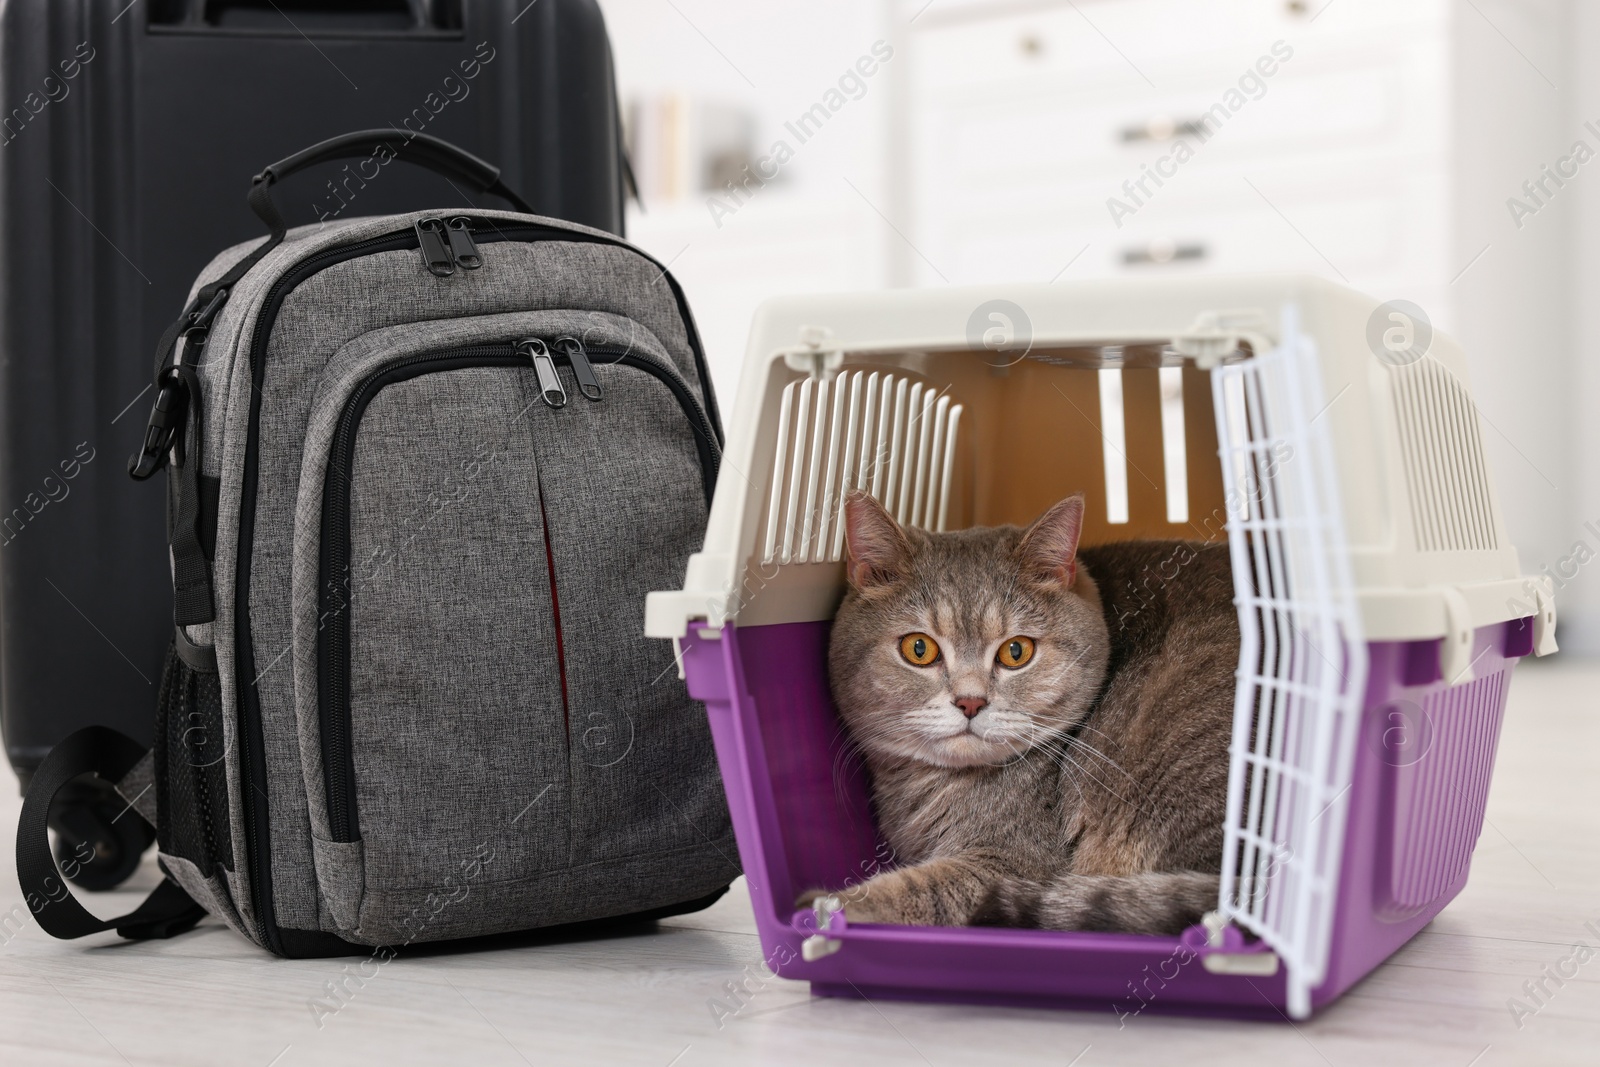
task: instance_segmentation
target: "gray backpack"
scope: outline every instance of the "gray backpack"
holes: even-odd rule
[[[432,137],[377,130],[320,143],[258,174],[249,203],[273,231],[267,241],[226,250],[207,267],[158,352],[157,398],[133,477],[167,467],[176,624],[151,752],[103,726],[77,732],[55,749],[35,773],[18,832],[19,877],[40,927],[63,938],[114,928],[127,937],[171,936],[208,912],[277,955],[301,957],[697,909],[716,899],[738,873],[729,818],[703,711],[686,694],[670,646],[642,638],[645,592],[681,584],[687,556],[700,546],[720,454],[720,430],[702,350],[681,291],[663,266],[613,235],[529,214],[464,208],[360,219],[288,231],[270,196],[274,182],[327,159],[384,158],[419,164],[527,210],[488,164]],[[136,912],[109,921],[90,916],[63,885],[45,832],[51,796],[84,772],[100,774],[156,826],[165,881]]]

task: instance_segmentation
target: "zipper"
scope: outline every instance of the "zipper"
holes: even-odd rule
[[[545,342],[536,338],[517,342],[516,351],[532,361],[536,374],[541,396],[547,406],[554,408],[564,407],[567,401],[565,390],[556,371],[553,358]]]
[[[458,267],[464,270],[478,270],[483,264],[481,253],[471,234],[471,219],[464,216],[458,216],[446,221],[436,217],[419,218],[413,227],[417,237],[419,250],[425,267],[436,276],[447,277],[453,275]]]
[[[424,265],[433,275],[447,278],[455,273],[456,259],[446,241],[446,225],[438,218],[419,218],[414,227]]]
[[[447,227],[450,249],[456,264],[465,270],[475,270],[480,268],[483,262],[480,252],[471,234],[471,220],[465,217],[459,216],[449,220]]]
[[[598,402],[602,400],[603,394],[584,345],[580,339],[570,336],[562,336],[555,341],[555,347],[567,356],[579,386],[580,393],[591,402]]]
[[[569,353],[552,354],[544,341],[532,337],[512,344],[485,345],[406,357],[384,365],[365,378],[345,403],[332,442],[325,481],[319,568],[318,686],[320,731],[328,815],[333,841],[352,842],[360,839],[355,789],[349,701],[350,639],[349,631],[350,497],[356,440],[360,422],[372,398],[388,385],[429,374],[472,367],[524,367],[533,362],[546,403],[557,409],[566,402],[555,367],[557,358],[571,366]],[[672,392],[696,437],[708,505],[721,455],[707,416],[675,369],[647,353],[603,346],[593,351],[613,358],[612,363],[641,370],[657,379]],[[561,393],[561,404],[551,403],[545,378],[546,368]]]
[[[264,384],[267,342],[283,301],[300,283],[339,263],[374,254],[420,247],[420,236],[411,228],[320,251],[306,258],[278,278],[268,290],[245,351],[250,364],[251,386],[240,502],[239,548],[234,587],[239,729],[244,743],[240,751],[242,776],[241,805],[249,895],[256,914],[260,935],[269,950],[280,956],[291,956],[275,918],[270,847],[271,831],[265,764],[265,745],[256,675],[250,608],[254,523],[259,472],[258,455],[261,391]],[[607,235],[538,224],[496,224],[487,240],[548,241],[604,244],[628,249],[655,263],[621,239]],[[680,286],[666,273],[695,360],[702,392],[715,410],[705,353]],[[707,500],[713,485],[722,432],[702,410],[703,426],[710,429],[710,444],[697,436],[707,480]],[[300,932],[302,944],[311,935]],[[330,937],[329,951],[336,946]]]

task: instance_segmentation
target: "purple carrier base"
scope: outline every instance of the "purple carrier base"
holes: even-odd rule
[[[1230,927],[1221,949],[1209,948],[1198,926],[1177,937],[950,927],[849,926],[836,914],[827,932],[838,950],[808,963],[800,944],[815,931],[813,914],[793,904],[806,889],[854,885],[887,868],[888,849],[877,838],[861,766],[845,747],[828,690],[825,665],[828,622],[725,628],[720,636],[702,637],[693,625],[683,644],[684,669],[692,695],[705,702],[767,965],[782,977],[811,982],[814,994],[1112,1010],[1124,1017],[1149,1011],[1254,1018],[1287,1017],[1286,971],[1264,976],[1215,973],[1204,963],[1208,954],[1264,951]],[[1330,954],[1325,979],[1311,994],[1314,1009],[1332,1001],[1386,959],[1431,920],[1462,889],[1481,826],[1511,666],[1533,648],[1531,618],[1480,628],[1475,635],[1473,680],[1447,687],[1439,675],[1439,641],[1371,643],[1367,690],[1356,755]]]

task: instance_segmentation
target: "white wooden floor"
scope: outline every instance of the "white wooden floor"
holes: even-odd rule
[[[131,944],[106,935],[74,943],[54,942],[31,924],[0,947],[0,1064],[182,1064],[260,1067],[312,1064],[619,1064],[660,1067],[712,1064],[1067,1064],[1258,1063],[1368,1067],[1391,1063],[1470,1067],[1530,1064],[1600,1064],[1600,956],[1590,961],[1519,1025],[1508,1004],[1523,988],[1583,943],[1600,943],[1583,925],[1600,921],[1600,784],[1594,758],[1600,747],[1600,665],[1558,661],[1525,666],[1514,684],[1485,828],[1469,886],[1458,901],[1396,957],[1340,1002],[1307,1024],[1241,1023],[1141,1016],[1119,1029],[1114,1015],[812,999],[805,985],[772,979],[734,1017],[718,1020],[710,1004],[727,996],[723,984],[754,972],[761,956],[742,883],[715,909],[662,923],[657,931],[605,940],[474,953],[401,956],[319,1025],[310,1005],[353,961],[277,961],[214,923],[173,941]],[[16,815],[15,781],[3,773],[0,915],[21,903],[10,856]],[[103,915],[128,904],[130,892],[91,901]],[[155,874],[148,868],[136,878],[148,888]]]

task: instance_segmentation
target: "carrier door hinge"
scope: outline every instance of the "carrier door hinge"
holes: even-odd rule
[[[1172,339],[1172,347],[1180,354],[1194,359],[1200,368],[1210,370],[1221,364],[1226,357],[1239,349],[1242,343],[1248,343],[1256,354],[1260,355],[1275,345],[1269,333],[1271,326],[1264,313],[1253,308],[1226,311],[1208,311],[1200,313],[1190,328]]]
[[[1277,974],[1280,966],[1280,959],[1275,952],[1266,950],[1246,953],[1210,953],[1202,956],[1202,965],[1206,971],[1213,974],[1249,977],[1271,977]]]
[[[802,326],[799,332],[800,345],[779,351],[789,369],[807,374],[814,379],[830,379],[837,373],[843,362],[843,348],[832,341],[832,330],[818,326]]]
[[[1201,918],[1206,934],[1205,951],[1201,958],[1203,969],[1213,974],[1249,977],[1271,977],[1279,971],[1280,959],[1276,953],[1258,945],[1255,951],[1228,951],[1245,947],[1243,937],[1221,911],[1209,911]]]
[[[842,941],[828,936],[833,930],[833,917],[844,910],[844,904],[837,896],[830,894],[816,899],[813,905],[813,926],[816,931],[801,942],[801,954],[804,962],[814,962],[838,951],[842,946]]]

